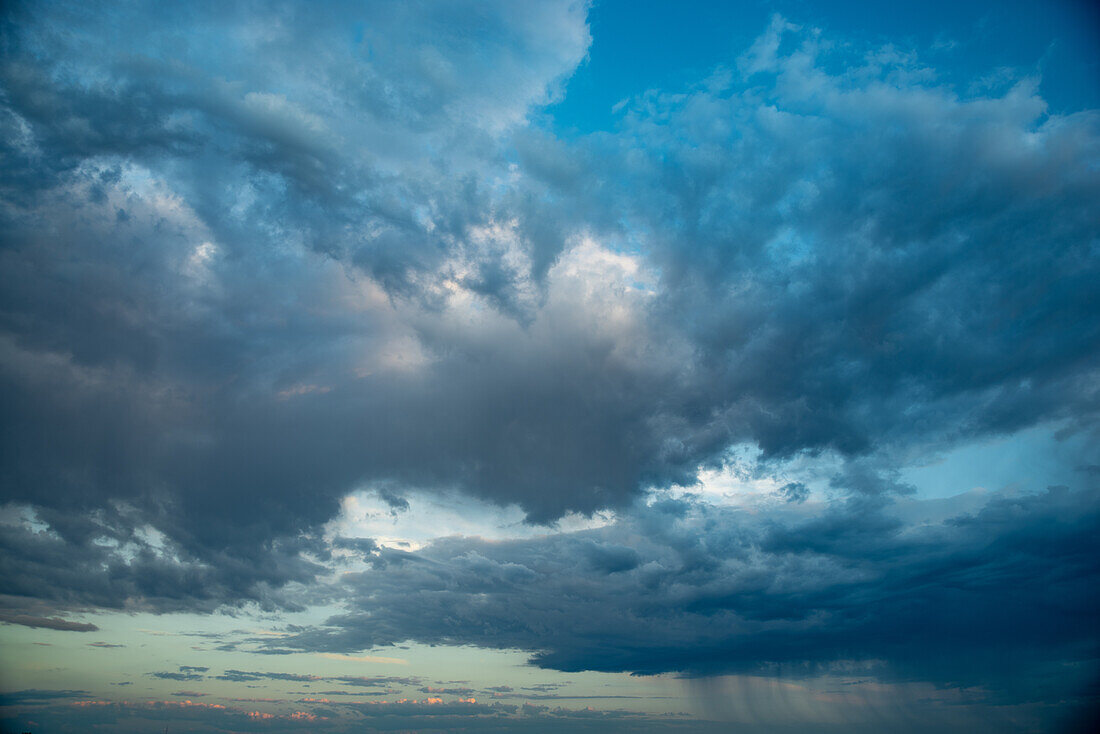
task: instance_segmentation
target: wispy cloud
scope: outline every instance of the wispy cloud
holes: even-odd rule
[[[92,623],[84,623],[72,621],[57,617],[41,617],[29,615],[0,612],[0,622],[35,628],[82,632],[98,631],[99,627]]]

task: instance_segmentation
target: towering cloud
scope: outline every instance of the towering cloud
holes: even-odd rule
[[[312,602],[347,603],[347,612],[278,644],[339,652],[410,640],[526,649],[545,667],[702,675],[877,659],[892,676],[1056,698],[1033,677],[1095,657],[1095,457],[1079,451],[1080,484],[997,497],[980,507],[919,524],[899,511],[906,466],[968,443],[1038,427],[1096,441],[1100,377],[1100,118],[1095,111],[1050,114],[1035,77],[959,92],[911,52],[841,43],[777,17],[743,55],[682,89],[648,91],[620,103],[612,129],[560,137],[536,118],[585,58],[590,39],[584,2],[286,3],[264,8],[227,3],[26,3],[4,8],[0,65],[0,500],[0,592],[47,609],[102,608],[209,611],[231,603],[298,609]],[[521,510],[532,524],[611,509],[619,519],[603,529],[500,544],[469,538],[440,539],[413,554],[324,536],[344,496],[381,486],[394,514],[408,509],[402,492],[461,493]],[[783,477],[783,508],[756,517],[690,500],[646,502],[646,491],[693,485],[700,470],[724,466],[734,446],[755,447],[762,476],[797,460],[833,462],[825,489]],[[372,568],[335,586],[317,580],[349,547],[362,553]],[[75,624],[30,612],[8,620],[54,627]],[[1000,651],[1008,643],[1027,676],[1005,667]]]

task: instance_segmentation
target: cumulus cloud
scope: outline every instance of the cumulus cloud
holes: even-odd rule
[[[909,57],[867,61],[780,21],[768,33],[783,35],[788,54],[756,55],[744,79],[729,75],[681,92],[648,92],[624,107],[616,134],[593,136],[567,151],[583,174],[567,181],[547,178],[546,185],[570,211],[597,207],[617,213],[609,233],[644,244],[662,276],[653,318],[685,333],[694,347],[692,385],[703,399],[705,417],[776,456],[827,448],[855,457],[1013,430],[1055,417],[1092,426],[1095,416],[1096,293],[1087,284],[1096,277],[1095,244],[1100,225],[1094,208],[1081,205],[1097,196],[1098,116],[1093,110],[1064,116],[1048,115],[1035,79],[1025,78],[993,97],[962,97]],[[557,142],[533,135],[520,152],[535,162],[566,154]],[[692,448],[693,461],[705,456],[706,444]],[[678,433],[704,424],[698,416]]]
[[[6,8],[0,64],[0,194],[0,497],[7,503],[0,533],[3,593],[65,607],[211,610],[231,602],[297,608],[350,594],[349,613],[271,647],[347,651],[410,639],[528,649],[547,667],[703,674],[858,657],[887,660],[898,675],[999,685],[996,649],[1006,640],[1036,669],[1084,656],[1094,603],[1071,582],[1096,583],[1086,519],[1096,520],[1092,489],[996,499],[968,520],[911,526],[888,509],[912,490],[900,471],[910,462],[967,441],[1041,425],[1096,435],[1100,120],[1095,112],[1049,115],[1035,79],[1021,78],[979,96],[959,94],[911,54],[860,52],[778,18],[739,62],[692,87],[645,92],[621,106],[614,130],[561,140],[528,120],[582,60],[590,40],[582,2],[281,6],[259,22],[224,4],[109,6],[39,3]],[[406,491],[462,492],[521,509],[533,523],[614,507],[626,518],[608,528],[500,544],[453,537],[405,554],[356,538],[336,542],[374,564],[345,587],[314,584],[333,556],[321,533],[348,493],[373,485],[395,515],[407,509]],[[690,484],[741,442],[759,447],[764,465],[800,457],[835,457],[835,506],[799,523],[812,504],[806,485],[788,482],[772,524],[683,500],[638,505],[646,488]],[[916,645],[935,626],[952,646]],[[1065,584],[1042,585],[1051,568],[1063,569]]]
[[[460,266],[469,278],[479,264],[462,253],[468,238],[479,250],[497,246],[488,226],[486,150],[533,105],[554,98],[557,81],[580,60],[588,41],[583,5],[549,2],[517,11],[512,5],[397,9],[287,6],[260,29],[251,18],[206,4],[181,9],[169,24],[159,9],[139,5],[88,10],[64,3],[14,7],[5,26],[4,118],[8,131],[3,281],[4,494],[40,505],[112,513],[111,499],[124,499],[173,545],[154,562],[138,540],[137,560],[94,545],[98,534],[125,546],[136,528],[104,529],[52,517],[50,538],[18,535],[12,593],[34,596],[50,592],[106,607],[141,598],[160,609],[200,605],[230,600],[220,589],[236,586],[245,600],[312,573],[280,539],[331,517],[338,500],[386,454],[400,459],[381,473],[397,474],[417,461],[411,444],[399,455],[377,442],[392,430],[403,444],[434,411],[435,377],[404,379],[398,373],[424,360],[412,323],[397,323],[385,293],[427,303]],[[26,544],[52,559],[67,556],[115,566],[110,581],[60,567],[41,585],[35,572],[52,562],[21,550]],[[61,289],[31,275],[70,261],[73,278]],[[316,398],[349,396],[334,381],[357,395],[333,423]],[[227,563],[239,570],[269,568],[252,579],[221,577]],[[301,444],[305,422],[319,431],[310,445]],[[499,44],[488,50],[479,39],[488,27]],[[428,161],[436,148],[457,151],[447,160]],[[312,480],[294,470],[305,455]],[[286,61],[310,56],[308,72]],[[315,357],[285,359],[306,347]],[[64,73],[78,59],[83,75]],[[147,31],[112,37],[122,27]],[[250,445],[228,446],[235,434]]]

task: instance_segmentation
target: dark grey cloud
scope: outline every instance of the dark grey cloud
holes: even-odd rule
[[[212,679],[235,682],[253,682],[263,680],[310,683],[321,681],[335,682],[358,689],[367,688],[385,689],[379,692],[371,691],[360,693],[354,695],[380,695],[391,691],[396,686],[421,686],[423,682],[420,677],[390,676],[321,676],[305,673],[295,673],[264,671],[246,671],[227,668],[221,675],[206,676]],[[205,677],[185,672],[199,669],[181,665],[181,674],[193,675],[193,678],[179,678],[180,680],[189,679],[199,679]],[[349,693],[345,691],[320,691],[315,695]],[[181,675],[179,674],[155,674],[163,677]]]
[[[692,720],[681,714],[655,715],[637,711],[555,707],[526,703],[521,706],[488,706],[478,703],[409,701],[346,705],[321,705],[307,701],[293,702],[298,712],[278,714],[256,711],[256,706],[269,707],[287,702],[239,699],[240,706],[193,701],[133,702],[75,701],[70,704],[56,703],[19,708],[8,721],[17,726],[31,720],[63,734],[85,731],[96,726],[128,734],[160,728],[168,721],[172,727],[207,732],[304,732],[309,731],[366,732],[419,730],[444,731],[590,732],[655,732],[659,731],[716,732],[730,731],[730,722]],[[819,730],[830,734],[843,732],[870,733],[881,729],[881,722],[847,721],[824,723]],[[906,733],[928,731],[927,721],[902,720],[896,730]],[[799,732],[798,726],[779,725],[772,727],[737,727],[752,732]],[[981,730],[948,724],[936,731],[960,732]]]
[[[338,681],[346,685],[357,687],[386,687],[398,685],[405,686],[411,686],[420,685],[422,679],[415,677],[389,676],[374,676],[370,677],[356,676],[341,676],[328,678],[328,680]]]
[[[475,689],[463,687],[442,687],[424,686],[416,689],[423,693],[452,695],[468,697],[478,692]]]
[[[226,680],[240,682],[252,681],[264,679],[301,682],[308,681],[322,680],[319,677],[307,674],[299,674],[278,672],[244,671],[231,669],[225,671],[221,676],[213,676],[220,680]]]
[[[824,663],[851,655],[887,660],[898,675],[999,685],[997,649],[1013,649],[1031,672],[1087,656],[1095,586],[1092,494],[1066,491],[999,501],[953,524],[910,527],[887,509],[911,489],[899,471],[907,463],[964,442],[1045,424],[1094,436],[1098,404],[1100,128],[1096,112],[1050,116],[1033,79],[975,98],[936,84],[913,60],[870,61],[777,22],[740,62],[685,90],[647,92],[625,104],[616,129],[564,141],[523,123],[583,58],[588,40],[582,3],[461,5],[281,5],[258,35],[241,8],[199,2],[173,8],[36,3],[4,8],[0,65],[0,499],[33,515],[0,528],[0,592],[54,606],[210,610],[231,602],[295,608],[331,553],[318,531],[351,489],[380,486],[397,513],[407,488],[461,490],[523,509],[534,522],[632,504],[647,485],[687,484],[737,442],[758,445],[767,463],[802,456],[836,456],[835,492],[854,497],[815,519],[764,526],[688,503],[658,503],[607,531],[496,545],[455,538],[406,555],[355,538],[335,543],[373,561],[332,630],[292,637],[302,649],[354,649],[409,640],[525,648],[550,668],[705,673]],[[807,507],[805,486],[786,484],[790,513]],[[344,592],[310,586],[311,604]]]
[[[394,689],[382,689],[384,690],[371,691],[355,690],[351,691],[343,690],[327,690],[313,691],[307,692],[311,695],[318,696],[357,696],[361,697],[386,696],[399,692]]]
[[[383,702],[371,702],[362,704],[346,703],[341,705],[354,708],[357,712],[366,717],[415,716],[446,717],[450,716],[477,717],[488,715],[500,715],[514,712],[517,707],[498,703],[488,704],[459,701],[455,702],[432,702],[411,700],[413,701]],[[424,720],[423,724],[430,723]]]
[[[44,703],[60,699],[70,699],[84,697],[88,695],[87,691],[77,690],[24,689],[19,691],[7,692],[0,694],[0,699],[6,705],[14,705],[26,703]]]
[[[791,482],[784,485],[779,492],[790,502],[804,502],[809,495],[809,490],[802,482]]]
[[[158,671],[149,673],[150,676],[166,680],[185,681],[193,681],[202,679],[206,676],[197,673],[187,672]]]
[[[653,700],[670,697],[662,696],[615,695],[574,695],[552,694],[527,694],[521,697],[532,700],[600,700],[633,699],[644,698],[648,700]]]
[[[389,505],[393,513],[404,511],[409,509],[409,503],[405,498],[388,487],[382,487],[379,491],[380,498]]]
[[[536,135],[519,147],[535,168],[544,158],[570,155],[583,176],[545,182],[570,210],[597,205],[616,214],[608,233],[628,240],[644,231],[651,261],[662,275],[654,318],[683,330],[696,350],[693,367],[704,415],[718,414],[727,432],[757,442],[768,455],[784,456],[806,450],[834,450],[853,457],[1013,430],[1050,418],[1092,425],[1096,414],[1095,368],[1098,339],[1095,242],[1100,225],[1094,208],[1082,205],[1100,193],[1096,170],[1098,120],[1094,112],[1049,117],[1033,80],[1023,79],[1000,96],[966,100],[942,85],[898,81],[923,70],[903,61],[884,76],[847,55],[787,30],[790,55],[771,58],[749,77],[718,76],[692,89],[647,93],[625,106],[616,134],[592,136],[571,149]],[[849,65],[843,73],[827,71],[837,61]],[[1067,167],[1065,145],[1076,151]]]
[[[817,676],[853,661],[864,661],[878,680],[932,681],[937,686],[981,687],[993,701],[1058,701],[1079,690],[1097,670],[1095,618],[1100,609],[1096,524],[1100,519],[1100,499],[1095,488],[1077,491],[1054,486],[1041,493],[994,496],[974,511],[932,522],[910,523],[905,514],[921,502],[898,503],[855,495],[813,515],[783,502],[754,514],[686,499],[641,505],[614,524],[600,529],[505,542],[465,538],[439,539],[417,553],[376,551],[386,562],[349,579],[350,611],[327,620],[328,626],[282,639],[279,644],[303,649],[348,652],[412,640],[427,644],[462,644],[531,651],[534,664],[565,671],[591,670],[650,674],[674,671],[690,676],[737,673]],[[639,557],[628,569],[589,564],[592,546],[614,546],[629,541]]]
[[[181,548],[174,554],[171,540],[167,547],[154,544],[141,535],[141,513],[107,511],[77,516],[64,509],[41,509],[40,515],[54,530],[49,533],[18,525],[0,525],[0,568],[3,572],[5,593],[15,597],[45,600],[57,607],[89,605],[116,609],[129,601],[161,610],[213,609],[222,604],[250,600],[270,605],[294,606],[294,602],[282,598],[275,589],[290,580],[309,580],[320,567],[296,555],[304,546],[296,542],[275,541],[266,548],[255,548],[230,555],[222,553],[219,561],[203,552],[193,556]],[[73,622],[67,629],[90,631],[95,627]],[[116,552],[122,545],[133,549],[133,554]]]
[[[1025,82],[993,98],[963,99],[944,88],[869,76],[870,68],[829,76],[810,49],[749,64],[746,79],[640,98],[625,108],[620,131],[567,143],[528,132],[513,140],[525,176],[504,196],[488,193],[496,159],[474,156],[459,184],[439,169],[394,174],[381,158],[344,155],[359,104],[369,109],[366,141],[410,138],[391,150],[416,152],[444,126],[433,115],[484,104],[487,92],[509,120],[518,114],[509,94],[448,85],[400,54],[392,62],[405,81],[377,86],[392,70],[319,53],[321,78],[295,98],[267,91],[287,66],[228,62],[238,86],[220,80],[232,43],[208,59],[184,44],[170,60],[139,46],[142,62],[95,59],[110,83],[76,85],[58,72],[69,54],[85,54],[100,21],[82,16],[80,43],[47,51],[50,25],[71,22],[75,11],[44,6],[9,28],[8,111],[22,122],[20,144],[55,164],[56,174],[37,188],[23,181],[8,238],[9,497],[40,503],[43,472],[55,471],[52,496],[102,503],[107,485],[203,562],[230,543],[234,550],[298,533],[331,516],[340,495],[362,481],[392,479],[419,486],[459,486],[503,502],[517,501],[537,519],[624,503],[647,482],[685,481],[735,440],[755,441],[770,454],[830,449],[854,455],[1017,428],[1052,418],[1092,419],[1096,403],[1090,360],[1097,342],[1091,242],[1096,233],[1095,116],[1044,117],[1042,98]],[[598,303],[567,311],[546,303],[545,279],[569,238],[587,230],[613,241],[639,239],[642,264],[661,274],[632,334],[593,330]],[[439,283],[469,282],[502,311],[505,290],[540,292],[517,329],[454,334]],[[394,337],[408,338],[431,363],[412,374],[346,378],[355,349],[381,349]],[[405,306],[356,318],[324,296],[330,280],[366,272]],[[301,22],[301,36],[259,42],[256,58],[289,59],[328,44],[340,7]],[[174,18],[126,17],[128,24],[171,36],[214,11],[201,5]],[[469,51],[463,25],[443,31],[431,17],[425,23],[455,55],[442,65],[459,69]],[[569,36],[567,25],[486,13],[523,40],[543,27]],[[528,252],[544,218],[569,223],[547,255]],[[331,99],[331,89],[383,89],[394,99]],[[542,77],[543,89],[583,52],[583,25],[575,26],[579,46]],[[277,585],[310,573],[277,563],[263,581]],[[409,19],[367,9],[378,29]],[[486,89],[505,88],[514,70],[507,63]],[[58,261],[73,271],[60,289],[51,270]],[[668,341],[677,346],[668,364],[651,358]],[[369,242],[347,242],[349,230],[378,231]],[[228,29],[241,19],[231,12],[218,16]],[[517,257],[529,266],[500,270]],[[494,274],[457,275],[484,266]],[[48,218],[61,236],[40,230]]]
[[[546,2],[516,13],[510,5],[403,10],[330,5],[322,14],[290,4],[268,20],[298,29],[291,37],[247,38],[252,17],[206,3],[165,12],[142,6],[103,7],[94,13],[67,3],[15,6],[6,13],[2,69],[6,159],[2,298],[3,498],[75,513],[73,521],[126,504],[130,528],[148,523],[169,536],[171,561],[118,559],[92,542],[101,529],[52,517],[50,542],[21,536],[14,545],[113,567],[107,578],[64,567],[39,575],[49,560],[20,552],[11,555],[11,593],[112,607],[134,598],[159,609],[213,605],[236,598],[271,603],[267,588],[309,578],[314,569],[298,561],[299,534],[334,514],[338,497],[363,480],[391,476],[452,485],[451,458],[421,469],[420,429],[441,416],[436,400],[452,392],[433,375],[366,377],[389,352],[432,350],[417,344],[416,323],[395,323],[390,306],[363,290],[378,289],[434,314],[438,292],[457,268],[477,270],[482,249],[497,245],[472,241],[469,230],[488,227],[492,217],[485,168],[500,165],[498,138],[535,104],[552,98],[557,81],[582,58],[588,39],[582,4]],[[440,439],[472,457],[467,428],[479,401],[469,395],[440,427]],[[297,309],[334,288],[345,291],[319,311]],[[457,358],[476,391],[484,381],[465,357]],[[477,39],[489,28],[500,43],[489,50]],[[73,267],[61,286],[55,266],[66,260]],[[454,149],[447,160],[432,160],[426,150]],[[311,57],[309,74],[287,59]]]
[[[41,628],[68,631],[87,632],[100,630],[94,623],[82,623],[55,617],[43,617],[5,612],[0,612],[0,622],[25,626],[33,628]]]
[[[166,721],[175,727],[199,731],[227,732],[232,731],[303,731],[330,728],[331,723],[320,720],[295,719],[288,715],[272,715],[267,719],[254,715],[252,710],[215,703],[185,700],[131,702],[131,701],[76,700],[64,705],[40,707],[30,713],[18,713],[12,722],[25,724],[29,719],[52,731],[71,732],[85,731],[99,727],[122,732],[137,732],[154,727],[162,729]]]
[[[554,691],[567,685],[569,681],[558,682],[537,684],[530,686],[525,686],[521,687],[521,690],[543,692]]]
[[[275,713],[255,710],[255,706],[269,707],[285,701],[236,699],[232,705],[194,701],[113,702],[81,699],[64,705],[53,702],[79,691],[27,691],[29,698],[11,704],[20,707],[8,721],[18,726],[32,720],[54,732],[73,733],[100,727],[129,734],[174,721],[171,727],[210,732],[306,732],[310,731],[365,732],[422,730],[441,731],[477,731],[568,732],[722,731],[714,722],[687,721],[629,711],[597,711],[501,704],[485,704],[466,701],[412,700],[322,705],[308,700],[293,702],[298,711]]]

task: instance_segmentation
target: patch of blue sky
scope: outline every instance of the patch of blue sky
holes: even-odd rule
[[[732,67],[776,12],[797,24],[822,28],[828,37],[852,39],[844,50],[858,57],[882,47],[917,53],[921,60],[936,66],[937,82],[953,86],[958,94],[969,97],[1001,92],[1023,76],[1041,77],[1040,92],[1053,114],[1064,114],[1100,106],[1100,12],[1092,3],[1075,0],[1039,3],[1016,0],[984,0],[962,3],[945,0],[887,5],[869,0],[810,3],[803,0],[741,1],[691,0],[676,3],[595,0],[589,15],[593,41],[586,59],[568,81],[563,98],[548,109],[545,121],[559,135],[569,136],[614,129],[625,100],[653,89],[677,91],[705,80],[719,67]]]
[[[990,491],[1038,492],[1057,485],[1081,489],[1097,459],[1093,436],[1083,432],[1065,434],[1059,425],[1039,425],[1005,436],[975,442],[952,449],[926,462],[906,467],[901,473],[901,479],[915,487],[917,498],[940,498],[954,496],[979,488]]]

